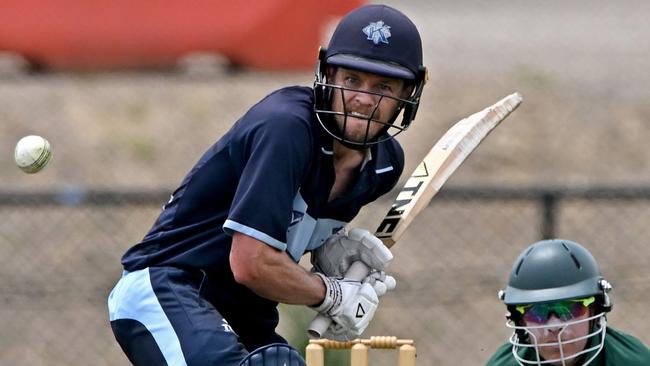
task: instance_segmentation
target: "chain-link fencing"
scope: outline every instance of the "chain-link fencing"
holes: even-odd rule
[[[390,335],[417,340],[419,365],[483,364],[508,335],[504,322],[505,308],[496,297],[497,291],[504,287],[513,261],[521,250],[544,235],[571,238],[587,246],[600,262],[605,277],[613,283],[615,308],[609,317],[612,324],[649,342],[650,323],[641,316],[649,299],[650,253],[646,248],[647,220],[650,215],[650,189],[567,190],[475,189],[449,187],[420,216],[394,249],[396,259],[391,271],[398,279],[398,289],[384,297],[375,321],[367,331],[368,335]],[[0,196],[0,296],[2,300],[0,339],[0,365],[128,365],[127,361],[114,340],[107,319],[106,300],[108,292],[120,276],[119,258],[129,245],[137,241],[154,219],[167,192],[134,193],[114,192],[77,192],[73,201],[69,193],[40,195],[3,192]],[[296,346],[304,350],[307,340],[304,328],[315,312],[298,306],[282,306],[281,332]],[[394,361],[388,351],[373,352],[373,365],[389,365]],[[344,364],[345,351],[328,352],[329,365]],[[556,222],[556,230],[548,230],[549,222]],[[543,204],[550,199],[556,200],[554,205]]]

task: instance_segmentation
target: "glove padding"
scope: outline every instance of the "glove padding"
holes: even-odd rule
[[[383,271],[379,271],[373,270],[367,277],[362,280],[362,283],[367,283],[371,285],[379,298],[396,287],[396,279],[392,276],[388,275]]]
[[[326,295],[323,301],[320,305],[312,307],[320,313],[331,318],[333,322],[323,336],[332,339],[342,341],[347,341],[358,338],[368,326],[373,317],[378,306],[379,300],[376,292],[371,284],[349,279],[328,277],[320,273],[316,273],[323,281],[326,287]]]
[[[351,264],[356,261],[361,261],[372,269],[382,271],[391,263],[393,256],[389,249],[384,245],[382,241],[365,229],[353,228],[347,234],[344,229],[333,235],[322,245],[314,250],[311,255],[311,262],[316,272],[320,272],[330,277],[344,277]]]
[[[396,286],[396,281],[394,277],[387,275],[382,271],[377,271],[373,270],[361,283],[371,285],[378,297],[382,296],[388,291],[393,290]],[[349,341],[360,337],[364,329],[359,332],[352,332],[344,326],[334,321],[333,321],[325,332],[321,337],[342,341]]]

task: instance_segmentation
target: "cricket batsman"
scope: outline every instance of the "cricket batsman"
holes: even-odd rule
[[[404,153],[394,136],[407,128],[415,118],[426,77],[420,36],[412,20],[396,9],[382,5],[368,5],[352,11],[339,22],[327,48],[320,51],[314,87],[291,86],[274,91],[249,109],[222,138],[209,148],[184,178],[145,237],[122,256],[123,274],[108,298],[110,324],[119,345],[133,365],[304,365],[302,358],[275,330],[278,323],[277,303],[306,305],[334,320],[324,336],[342,341],[359,337],[368,325],[379,304],[379,297],[387,291],[385,270],[393,256],[377,237],[364,229],[341,230],[358,214],[361,208],[391,190],[404,168]],[[374,270],[362,281],[342,278],[352,262],[360,260]],[[307,270],[297,263],[306,252],[311,252],[312,271]]]

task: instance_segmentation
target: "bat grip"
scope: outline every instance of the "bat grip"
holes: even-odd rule
[[[329,327],[332,321],[332,319],[322,314],[318,314],[311,322],[308,328],[308,334],[310,338],[321,338]],[[355,261],[349,268],[345,275],[345,278],[360,281],[367,277],[370,272],[370,268],[364,263],[360,261]]]

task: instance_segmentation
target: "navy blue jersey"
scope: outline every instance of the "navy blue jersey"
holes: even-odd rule
[[[389,191],[396,183],[403,169],[403,151],[397,142],[392,139],[373,147],[353,187],[344,195],[328,202],[328,197],[335,178],[332,149],[332,138],[323,131],[313,112],[313,90],[307,87],[288,87],[274,92],[254,106],[217,142],[204,154],[183,180],[144,239],[126,252],[121,261],[126,271],[132,271],[155,266],[173,266],[204,271],[208,276],[212,285],[205,289],[205,294],[237,331],[238,318],[243,323],[268,322],[268,327],[277,325],[276,303],[264,299],[234,281],[229,264],[232,231],[237,231],[255,238],[279,250],[286,251],[296,263],[305,252],[318,247],[332,234],[356,216],[361,207]],[[254,309],[254,315],[244,313],[246,308]]]

